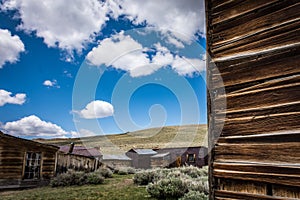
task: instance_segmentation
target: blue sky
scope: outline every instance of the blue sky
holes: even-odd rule
[[[25,138],[75,137],[119,133],[153,127],[190,124],[206,123],[205,47],[204,12],[203,2],[199,0],[148,1],[128,0],[114,0],[106,2],[95,0],[74,0],[71,5],[66,1],[43,0],[42,3],[31,0],[1,0],[0,14],[0,129],[6,133]]]

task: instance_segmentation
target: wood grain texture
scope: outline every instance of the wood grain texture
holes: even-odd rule
[[[51,145],[46,145],[28,140],[23,139],[4,134],[0,132],[0,188],[14,188],[26,186],[37,186],[45,183],[45,180],[50,180],[55,174],[55,156],[57,149],[59,148]],[[37,152],[41,153],[41,171],[40,175],[41,179],[33,181],[29,184],[28,180],[24,180],[25,156],[27,152]]]
[[[207,64],[209,147],[213,151],[209,153],[210,199],[299,199],[300,183],[300,70],[300,2],[296,0],[263,0],[259,1],[243,0],[206,0],[207,50],[208,59]]]

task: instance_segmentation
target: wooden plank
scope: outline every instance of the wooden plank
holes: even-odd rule
[[[295,121],[300,121],[300,112],[292,112],[288,113],[273,114],[262,116],[255,116],[255,115],[247,117],[231,119],[225,119],[225,121],[215,125],[220,126],[224,125],[221,136],[225,137],[228,136],[241,136],[259,134],[264,134],[272,132],[279,131],[285,132],[291,130],[300,130],[300,124],[296,124]],[[251,129],[248,128],[251,127]]]
[[[217,25],[212,28],[212,42],[216,45],[220,45],[225,44],[230,42],[244,39],[260,33],[268,31],[276,27],[285,25],[285,24],[298,21],[299,20],[299,16],[298,12],[300,8],[299,1],[295,0],[283,0],[273,6],[261,9],[255,10],[248,14],[235,20],[228,21]]]
[[[284,132],[280,131],[272,132],[264,134],[259,134],[240,136],[242,135],[223,137],[219,137],[218,140],[219,143],[240,144],[238,143],[254,144],[252,143],[259,144],[265,144],[266,142],[271,143],[293,142],[299,142],[300,144],[300,130],[289,130]]]
[[[215,177],[222,178],[231,179],[235,179],[247,181],[255,181],[269,183],[276,184],[289,185],[287,186],[294,185],[300,186],[300,178],[296,176],[292,176],[277,174],[258,173],[256,172],[245,172],[237,171],[221,170],[217,169],[213,172]]]
[[[291,198],[300,199],[300,188],[298,187],[290,186],[286,187],[288,186],[277,185],[273,185],[272,192],[274,196],[284,197]]]
[[[228,94],[225,96],[221,96],[216,99],[214,103],[221,105],[226,106],[227,110],[228,111],[246,109],[253,108],[266,107],[278,104],[282,104],[294,102],[298,102],[300,98],[300,82],[294,83],[285,85],[272,87],[268,88],[260,89],[244,92],[233,94],[235,93]],[[225,101],[227,105],[223,105]],[[223,100],[226,98],[226,101]]]
[[[283,51],[274,52],[270,54],[265,54],[258,56],[254,55],[248,58],[225,62],[220,63],[217,68],[212,65],[211,69],[214,75],[212,89],[216,89],[222,87],[226,87],[226,91],[229,92],[234,91],[238,84],[252,83],[250,86],[263,83],[268,80],[286,76],[292,76],[300,73],[300,65],[298,61],[300,58],[300,47],[292,49],[288,49]],[[230,73],[234,73],[236,77],[233,79]],[[230,87],[234,89],[228,88]]]
[[[260,195],[247,193],[240,193],[238,192],[224,191],[217,190],[215,191],[216,199],[223,198],[236,199],[251,200],[255,199],[266,200],[287,200],[287,198],[277,197],[264,195]]]
[[[263,51],[267,49],[274,49],[283,45],[288,46],[299,42],[300,40],[299,32],[300,28],[299,29],[300,19],[298,22],[294,22],[290,24],[285,24],[285,26],[279,27],[278,30],[272,30],[278,32],[274,34],[270,31],[266,33],[261,33],[240,41],[235,41],[212,48],[212,53],[219,57],[224,57],[234,55],[238,52],[241,54],[245,54],[255,52]]]
[[[250,12],[254,12],[254,11],[274,3],[275,2],[279,2],[279,0],[262,0],[253,2],[252,0],[243,0],[239,1],[233,1],[227,2],[222,4],[217,7],[214,6],[214,8],[212,11],[212,16],[213,18],[211,23],[213,26],[219,23],[225,23],[225,22],[233,19],[234,18],[238,18]]]
[[[268,164],[263,162],[253,163],[246,162],[242,163],[234,162],[215,162],[213,166],[214,166],[215,169],[233,171],[249,172],[253,172],[271,174],[291,175],[295,175],[296,177],[300,177],[300,162],[298,166],[283,164],[277,164],[279,165],[272,164]]]
[[[252,162],[258,162],[262,161],[270,163],[300,163],[300,142],[274,143],[266,143],[268,142],[260,144],[218,144],[215,148],[215,161],[220,160],[238,160]]]

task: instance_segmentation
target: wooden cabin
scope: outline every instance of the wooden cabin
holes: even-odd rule
[[[158,154],[156,153],[158,152],[151,150],[153,149],[130,149],[127,153],[126,151],[126,156],[127,156],[132,159],[132,165],[134,168],[147,169],[151,168],[151,156]]]
[[[102,164],[102,158],[103,156],[99,150],[100,149],[94,148],[90,148],[83,146],[77,146],[76,147],[74,143],[72,143],[69,145],[60,146],[57,158],[57,165],[56,172],[59,173],[64,173],[71,169],[71,170],[80,171],[91,172],[97,170]]]
[[[123,167],[132,167],[132,159],[127,156],[124,154],[104,154],[103,157],[103,161],[102,159],[103,164],[104,164],[112,168]]]
[[[178,167],[186,165],[190,165],[200,167],[207,165],[207,156],[208,152],[207,151],[207,147],[199,146],[195,147],[187,147],[169,148],[155,149],[155,151],[159,154],[163,156],[163,155],[167,158],[161,157],[161,162],[165,162],[163,160],[169,159],[169,167]],[[168,153],[168,156],[163,154]],[[157,162],[158,158],[154,158],[156,159]]]
[[[159,153],[155,155],[151,156],[151,167],[154,168],[160,168],[169,167],[169,166],[171,162],[171,157],[169,152],[165,153]]]
[[[50,179],[55,175],[56,161],[56,154],[59,148],[55,146],[43,144],[29,140],[19,138],[9,135],[0,132],[0,189],[26,188],[40,186],[48,184]]]
[[[210,169],[210,199],[260,199],[300,199],[300,33],[300,0],[206,0],[207,38],[207,68],[208,100],[209,146],[211,151],[209,163]]]

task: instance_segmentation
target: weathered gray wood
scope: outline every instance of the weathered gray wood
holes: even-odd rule
[[[209,162],[210,170],[210,199],[293,199],[300,198],[300,130],[300,11],[300,2],[296,0],[263,0],[259,1],[245,0],[206,0],[207,38],[207,52],[208,56],[207,67],[209,142],[210,154]]]

